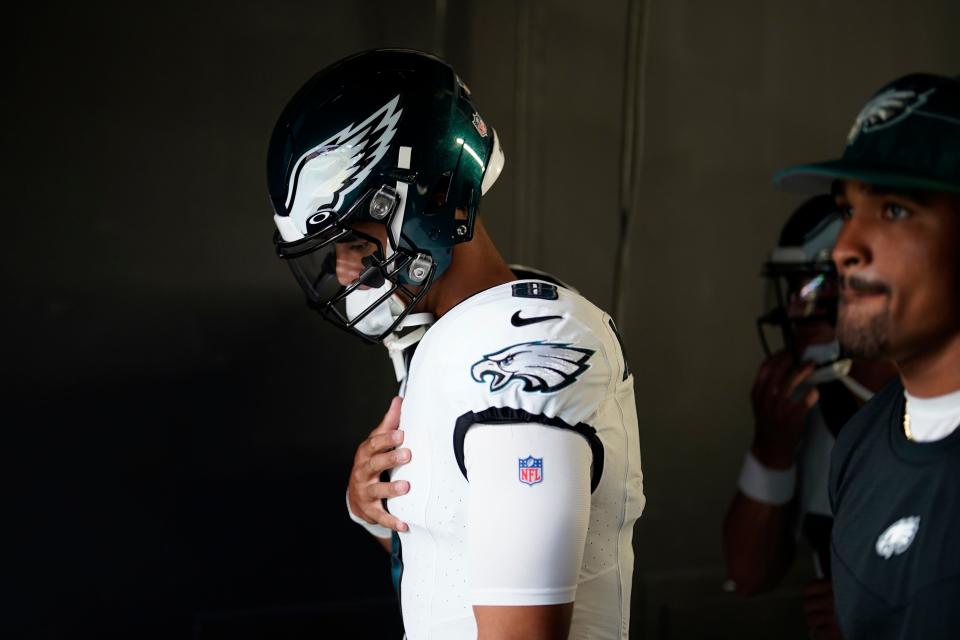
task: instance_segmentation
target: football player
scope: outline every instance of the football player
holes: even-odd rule
[[[476,215],[482,195],[493,185],[505,163],[497,135],[475,108],[468,88],[445,62],[415,51],[381,50],[354,55],[319,72],[295,95],[280,116],[269,146],[268,178],[277,229],[276,245],[314,309],[340,328],[367,342],[389,341],[419,313],[436,318],[420,338],[406,374],[403,404],[396,400],[369,450],[368,473],[391,467],[386,500],[396,563],[394,572],[407,638],[627,638],[633,563],[632,530],[644,504],[633,381],[612,319],[572,290],[538,278],[515,279]]]
[[[896,373],[888,363],[853,360],[841,352],[835,331],[838,291],[836,271],[830,254],[843,220],[832,195],[825,194],[809,199],[789,217],[764,269],[772,309],[758,319],[758,331],[766,357],[758,370],[751,394],[754,417],[754,437],[740,473],[739,489],[730,506],[724,524],[724,549],[728,572],[738,592],[750,595],[766,591],[779,583],[793,561],[797,539],[802,535],[814,551],[815,580],[804,588],[804,610],[812,638],[839,638],[839,632],[833,611],[833,596],[830,584],[830,532],[833,521],[826,490],[830,455],[837,432],[871,395]],[[783,348],[772,354],[766,331],[768,325],[781,333]]]

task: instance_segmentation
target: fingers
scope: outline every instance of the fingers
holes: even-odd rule
[[[361,450],[368,458],[395,447],[402,443],[405,437],[402,431],[397,430],[375,434],[369,437],[361,446]]]
[[[382,482],[373,484],[368,487],[366,491],[368,498],[375,500],[381,500],[401,496],[409,492],[410,484],[406,481],[396,481],[392,482]]]
[[[382,505],[382,503],[379,499],[369,503],[370,508],[365,511],[361,510],[354,510],[353,506],[350,507],[357,515],[367,522],[373,524],[378,524],[394,531],[404,532],[409,529],[408,525],[385,510]],[[395,487],[389,486],[396,483],[377,483],[385,486],[389,492],[396,492],[396,495],[402,495],[410,489],[408,483],[405,490]]]
[[[393,398],[388,409],[380,423],[357,449],[348,489],[348,497],[352,511],[367,522],[379,524],[394,531],[403,532],[408,531],[408,526],[385,510],[383,500],[403,495],[409,492],[410,486],[408,481],[380,482],[380,473],[408,463],[413,455],[409,449],[397,447],[404,441],[405,435],[399,428],[402,400],[399,396]]]
[[[375,455],[369,458],[363,467],[364,471],[372,477],[378,477],[382,472],[407,463],[411,458],[411,450],[403,448]]]
[[[803,399],[803,405],[806,411],[809,411],[819,400],[819,390],[815,387],[808,390]]]
[[[782,370],[789,365],[792,359],[789,353],[785,351],[779,351],[766,359],[761,365],[759,369],[752,388],[751,394],[755,402],[759,400],[764,396],[768,395],[768,388],[774,378],[778,378]]]
[[[383,515],[378,518],[377,519],[376,523],[397,532],[405,532],[409,529],[408,525],[389,513],[383,511]]]
[[[379,425],[371,432],[371,436],[374,434],[388,432],[399,428],[401,407],[403,398],[399,396],[395,396],[392,400],[388,409]]]
[[[794,392],[813,372],[816,366],[814,362],[806,362],[798,369],[794,371],[789,375],[785,376],[785,387],[783,390],[784,397],[791,398]]]

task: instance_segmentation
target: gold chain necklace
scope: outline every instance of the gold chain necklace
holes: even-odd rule
[[[903,422],[903,427],[904,433],[907,439],[911,441],[914,439],[912,431],[910,425],[910,417],[906,410],[905,406]]]

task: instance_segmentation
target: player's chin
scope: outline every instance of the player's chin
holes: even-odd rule
[[[890,347],[889,340],[890,330],[889,317],[884,310],[868,311],[861,309],[856,310],[841,308],[837,324],[837,338],[843,348],[852,356],[870,359],[885,357]]]

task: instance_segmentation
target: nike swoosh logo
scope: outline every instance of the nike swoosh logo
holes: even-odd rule
[[[511,324],[516,327],[520,327],[545,321],[557,319],[562,319],[562,316],[558,315],[543,316],[527,318],[520,318],[520,312],[518,309],[511,318]]]

